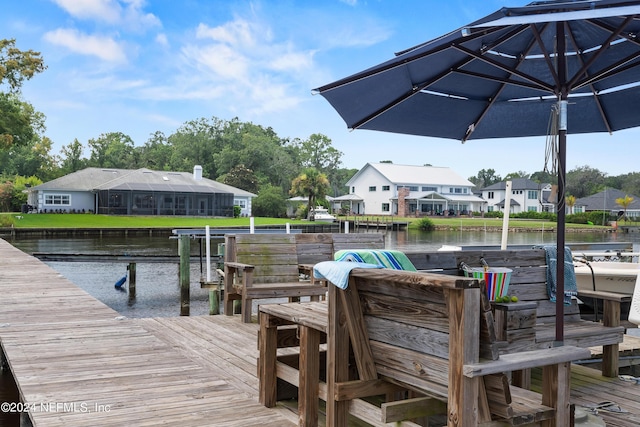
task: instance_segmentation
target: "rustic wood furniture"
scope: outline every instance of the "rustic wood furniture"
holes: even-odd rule
[[[380,233],[301,233],[297,234],[226,234],[225,239],[224,286],[224,312],[228,315],[233,314],[233,301],[240,300],[243,322],[251,322],[253,299],[296,298],[307,296],[315,300],[326,294],[326,283],[315,280],[312,274],[312,267],[316,262],[332,260],[334,252],[344,249],[384,249],[384,236]],[[301,281],[301,274],[308,279]]]
[[[477,280],[434,274],[383,269],[354,269],[346,291],[330,285],[328,302],[315,302],[296,304],[271,304],[260,307],[259,371],[261,404],[270,407],[276,404],[278,378],[296,385],[299,390],[300,425],[317,425],[318,396],[326,401],[326,426],[347,426],[348,414],[354,415],[373,425],[384,425],[393,421],[405,426],[417,426],[411,419],[444,412],[450,426],[496,425],[491,422],[506,422],[513,425],[540,423],[544,426],[569,426],[571,417],[569,398],[570,361],[590,356],[588,349],[567,346],[499,355],[491,307]],[[544,379],[541,395],[509,384],[508,372],[542,366]],[[389,395],[399,396],[398,390],[410,390],[413,398],[386,402],[379,407],[360,399]],[[294,367],[278,358],[278,348],[300,345],[299,358]],[[327,342],[326,359],[326,383],[320,381],[320,344],[325,333]],[[290,330],[282,325],[298,325],[297,339]]]
[[[550,348],[555,345],[555,304],[549,300],[546,281],[546,262],[544,249],[512,250],[466,250],[450,252],[427,252],[406,254],[419,271],[437,271],[443,274],[462,275],[460,268],[462,263],[472,266],[482,266],[482,260],[492,267],[505,267],[513,270],[507,294],[518,297],[518,303],[494,304],[494,311],[497,339],[501,342],[500,352],[504,354],[522,350]],[[620,326],[620,317],[621,303],[629,301],[629,296],[604,292],[581,292],[577,297],[581,295],[604,300],[604,314],[602,323],[582,319],[577,301],[575,299],[564,309],[564,344],[582,347],[603,346],[603,356],[602,371],[604,376],[617,377],[619,369],[618,354],[619,343],[623,341],[624,327]],[[526,387],[529,376],[523,374],[519,384]]]

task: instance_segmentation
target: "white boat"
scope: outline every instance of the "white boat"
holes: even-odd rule
[[[336,221],[336,217],[330,214],[326,208],[319,206],[314,209],[313,210],[313,217],[315,221],[332,222]]]
[[[587,263],[577,263],[574,265],[576,276],[578,290],[591,290],[621,293],[629,295],[633,294],[638,274],[640,268],[640,264],[633,262],[591,261]]]

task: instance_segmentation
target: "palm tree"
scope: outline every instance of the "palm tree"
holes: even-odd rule
[[[569,210],[569,213],[571,214],[575,213],[573,212],[573,208],[575,205],[576,201],[576,197],[572,195],[568,195],[565,200],[566,205]]]
[[[624,211],[624,219],[626,223],[627,217],[627,210],[629,206],[634,200],[634,198],[627,195],[623,196],[625,197],[616,198],[615,200],[616,204],[622,207]]]
[[[308,219],[313,221],[312,213],[317,200],[325,197],[330,188],[330,184],[325,174],[321,173],[316,168],[307,168],[292,181],[292,187],[289,193],[293,196],[304,196],[308,197]]]

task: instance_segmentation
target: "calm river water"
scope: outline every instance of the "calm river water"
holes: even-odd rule
[[[178,269],[176,264],[137,264],[137,287],[135,299],[130,298],[125,285],[122,290],[117,290],[113,284],[127,273],[125,263],[48,262],[51,267],[90,294],[123,315],[129,317],[179,316],[179,298]],[[26,253],[41,252],[117,254],[145,254],[178,255],[177,240],[153,237],[136,237],[132,238],[35,238],[14,240],[9,242]],[[436,250],[443,245],[463,246],[468,245],[500,245],[502,236],[499,232],[439,231],[434,232],[401,231],[386,233],[386,247],[407,252]],[[633,242],[635,252],[640,249],[640,234],[592,233],[567,233],[566,239],[568,243],[584,243]],[[205,315],[209,312],[208,291],[200,288],[201,267],[198,262],[191,270],[191,315]],[[511,233],[508,240],[508,245],[527,245],[554,244],[556,237],[555,232],[538,233]],[[0,402],[17,401],[17,391],[10,374],[0,371]],[[11,414],[0,414],[0,426],[19,426],[19,419]],[[200,252],[198,244],[192,244],[192,254],[197,256]],[[221,241],[213,240],[211,246],[214,252]]]
[[[125,263],[47,262],[51,267],[83,289],[124,316],[135,317],[179,316],[179,300],[178,269],[176,264],[147,264],[141,263],[137,265],[137,283],[135,299],[129,298],[125,285],[120,291],[113,284],[127,273]],[[145,254],[178,255],[177,240],[168,238],[150,237],[123,238],[35,238],[13,240],[12,244],[27,253],[44,252],[95,254]],[[501,233],[478,231],[450,231],[422,232],[412,231],[387,232],[386,237],[386,247],[407,252],[435,250],[444,245],[501,245]],[[207,290],[200,289],[200,278],[207,270],[194,262],[191,273],[191,315],[207,314],[209,310]],[[592,233],[567,233],[567,243],[632,242],[640,244],[640,234]],[[522,233],[509,234],[508,245],[519,245],[554,244],[556,237],[555,232]],[[200,252],[199,244],[192,242],[192,254],[197,256]],[[221,240],[213,240],[211,246],[213,252]]]

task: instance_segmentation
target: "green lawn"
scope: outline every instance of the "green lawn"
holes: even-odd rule
[[[12,217],[15,228],[142,228],[203,227],[207,225],[214,227],[228,227],[249,226],[250,218],[214,218],[192,217],[158,216],[116,216],[85,214],[34,214],[2,213],[0,217],[0,223],[2,223],[2,217]],[[489,218],[439,217],[430,218],[436,227],[467,228],[501,227],[503,219]],[[556,223],[548,221],[510,219],[510,227],[538,229],[551,229],[556,227]],[[294,220],[283,218],[254,218],[255,226],[282,225],[289,223],[293,225],[306,223],[306,221]],[[381,222],[390,220],[414,222],[417,218],[404,218],[383,216],[379,217],[358,217],[358,220],[380,221]],[[604,227],[580,224],[567,224],[567,228],[584,228],[596,230],[601,230],[609,227]],[[354,221],[355,217],[341,217],[342,220]]]
[[[196,227],[203,227],[207,225],[214,227],[225,227],[250,226],[250,218],[212,218],[190,217],[160,216],[116,216],[85,214],[1,214],[14,216],[14,224],[15,228],[147,228]],[[301,221],[273,218],[255,218],[254,222],[256,226],[273,225],[281,225],[288,222],[292,224],[301,223]]]

